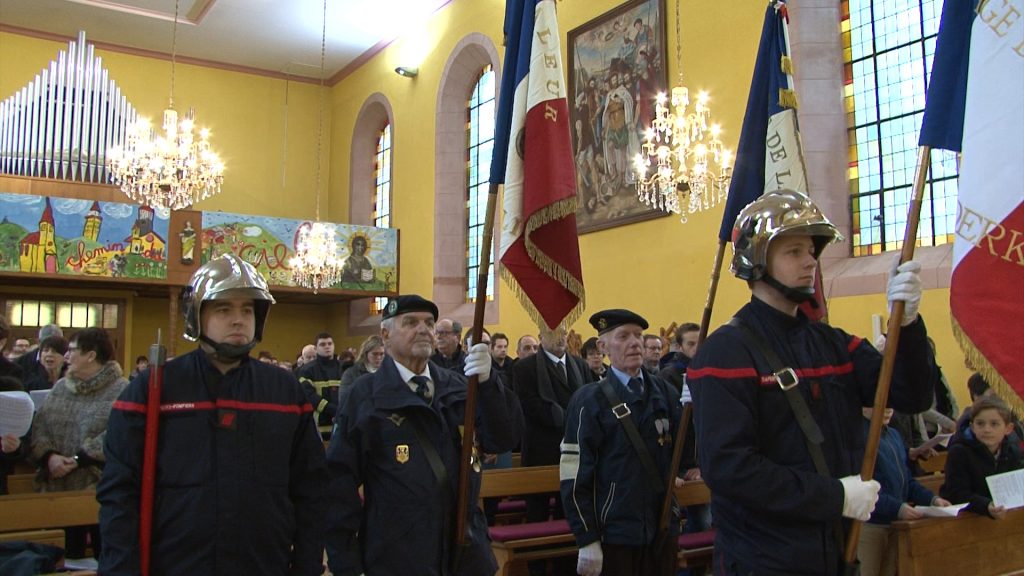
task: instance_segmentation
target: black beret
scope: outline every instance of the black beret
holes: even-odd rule
[[[415,294],[401,295],[390,299],[383,311],[382,318],[387,319],[410,312],[430,312],[436,322],[438,315],[438,308],[434,303]]]
[[[648,322],[642,317],[631,311],[623,309],[610,309],[597,312],[590,317],[589,321],[592,326],[597,330],[599,335],[614,329],[619,326],[626,324],[635,324],[646,330],[649,326]]]

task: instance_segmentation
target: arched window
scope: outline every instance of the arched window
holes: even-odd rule
[[[468,101],[467,112],[467,177],[466,196],[467,218],[466,297],[467,301],[475,301],[478,288],[478,277],[480,269],[480,256],[486,213],[490,171],[495,129],[495,76],[492,67],[489,65],[484,67]],[[494,294],[493,282],[489,282],[487,288],[487,300],[493,300]],[[493,278],[493,261],[486,277]]]
[[[374,93],[367,98],[355,119],[352,129],[352,143],[350,152],[349,197],[349,222],[358,225],[384,227],[391,227],[396,217],[392,183],[394,159],[392,153],[396,128],[392,108],[386,97],[380,93]],[[368,335],[378,333],[380,320],[379,314],[385,303],[381,298],[359,298],[348,302],[348,329],[350,335]]]
[[[437,93],[435,135],[433,300],[447,317],[469,326],[473,322],[475,303],[468,300],[470,281],[475,288],[478,267],[468,274],[471,256],[475,264],[479,254],[480,238],[470,239],[468,224],[473,220],[483,224],[491,145],[482,133],[476,140],[477,156],[471,159],[468,152],[472,123],[467,111],[471,102],[481,89],[482,74],[487,72],[494,77],[489,81],[496,91],[501,81],[500,58],[492,40],[482,33],[472,32],[463,37],[452,49],[442,71]],[[499,323],[500,291],[495,288],[485,303],[484,323],[492,325]],[[494,104],[480,106],[489,98],[479,97],[477,129],[486,123],[486,128],[493,130]],[[476,183],[480,190],[479,201],[471,206],[467,192]],[[494,264],[489,284],[494,289],[500,264]],[[500,230],[500,209],[495,215],[495,229]]]
[[[869,0],[843,0],[842,5],[842,26],[845,72],[845,102],[849,135],[849,172],[852,251],[855,257],[901,249],[918,156],[918,140],[943,0],[911,0],[904,2],[873,2]],[[918,236],[919,246],[934,246],[952,242],[956,212],[957,174],[955,153],[936,149],[931,156],[931,171],[926,185]]]
[[[391,176],[392,172],[391,151],[391,123],[386,123],[380,132],[377,142],[375,161],[375,187],[372,216],[373,220],[373,226],[381,228],[390,228],[391,198]],[[386,304],[387,298],[378,297],[373,299],[370,305],[370,313],[374,315],[378,314]]]

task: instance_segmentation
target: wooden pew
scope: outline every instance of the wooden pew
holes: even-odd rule
[[[492,527],[492,550],[497,560],[499,576],[510,576],[513,564],[559,557],[572,556],[577,553],[575,539],[564,520],[548,522]],[[481,488],[481,497],[522,496],[532,494],[558,492],[560,487],[558,465],[546,466],[484,470]]]
[[[922,576],[940,574],[969,574],[973,576],[1019,573],[1024,565],[1024,509],[1009,510],[1004,520],[996,520],[963,511],[958,518],[933,518],[910,521],[899,521],[892,523],[898,537],[898,571],[901,576]]]
[[[13,494],[0,497],[0,532],[7,532],[35,530],[69,526],[89,525],[98,524],[99,505],[96,499],[95,490],[74,491],[47,493]]]
[[[34,481],[36,474],[34,473],[20,473],[18,474],[12,474],[7,476],[8,488],[9,494],[23,494],[35,492]]]
[[[563,519],[548,522],[496,527],[492,528],[492,549],[498,562],[500,576],[510,576],[512,564],[523,562],[576,555],[577,551],[574,537]],[[484,471],[481,489],[481,497],[517,496],[541,493],[558,492],[560,487],[558,466],[549,466],[488,470]],[[681,547],[678,555],[680,567],[691,567],[709,564],[713,553],[713,531],[698,536],[688,535],[681,537],[683,543],[693,542],[693,546]],[[687,506],[710,503],[710,492],[703,481],[685,482],[674,490],[677,502],[680,506]]]
[[[60,548],[64,548],[65,542],[65,532],[61,529],[47,529],[43,530],[34,530],[0,533],[0,542],[7,542],[24,541],[55,546]]]

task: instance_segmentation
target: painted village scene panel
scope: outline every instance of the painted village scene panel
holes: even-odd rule
[[[167,242],[169,226],[169,213],[161,213],[149,207],[135,204],[16,194],[0,193],[0,271],[139,279],[167,279]]]
[[[295,245],[300,229],[312,225],[309,221],[218,212],[204,212],[202,217],[201,258],[204,263],[226,252],[232,252],[256,267],[272,285],[294,286],[288,262],[295,253]],[[342,279],[331,288],[360,291],[375,292],[396,290],[398,281],[397,271],[398,237],[397,230],[337,223],[338,257],[343,260]]]

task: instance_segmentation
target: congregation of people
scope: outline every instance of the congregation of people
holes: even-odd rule
[[[66,340],[59,326],[42,327],[36,343],[12,338],[7,320],[0,317],[0,384],[4,392],[51,391],[39,404],[29,434],[2,437],[1,487],[17,461],[35,466],[37,492],[95,489],[101,508],[97,526],[67,529],[67,556],[95,555],[103,576],[140,573],[140,505],[150,373],[163,371],[151,543],[146,552],[154,574],[215,574],[320,575],[326,566],[334,575],[490,575],[498,569],[487,530],[496,522],[499,499],[479,499],[483,469],[522,466],[558,466],[560,490],[525,498],[525,521],[566,520],[579,550],[576,557],[530,561],[531,575],[676,575],[676,534],[716,529],[713,569],[716,574],[840,574],[843,536],[853,521],[864,522],[858,550],[861,574],[895,574],[894,521],[921,518],[919,507],[966,503],[968,511],[998,520],[1008,512],[993,501],[985,477],[1022,468],[1020,422],[978,373],[970,379],[971,405],[961,412],[936,360],[919,307],[921,286],[915,261],[894,268],[886,289],[888,300],[906,306],[874,480],[859,477],[882,357],[877,345],[805,316],[798,306],[811,300],[819,256],[840,234],[807,197],[797,192],[769,192],[742,211],[735,226],[732,274],[750,287],[751,300],[700,344],[698,324],[681,319],[650,320],[624,306],[592,312],[584,334],[558,327],[523,335],[483,329],[481,340],[427,299],[411,293],[391,298],[381,312],[380,332],[339,353],[331,333],[317,332],[290,363],[256,348],[272,325],[273,294],[255,267],[231,254],[209,261],[193,276],[183,298],[184,334],[198,346],[158,367],[141,355],[126,378],[108,333],[100,328],[79,329]],[[671,489],[673,451],[686,404],[694,408],[673,483],[706,482],[712,502],[675,511],[665,531],[659,524],[662,501]],[[916,481],[920,464],[946,448],[926,441],[938,434],[950,434],[943,486],[937,495]],[[473,471],[461,486],[460,457],[471,380],[475,382]],[[456,500],[466,490],[471,504],[465,523],[456,521]],[[464,523],[465,544],[456,547],[454,531]]]

